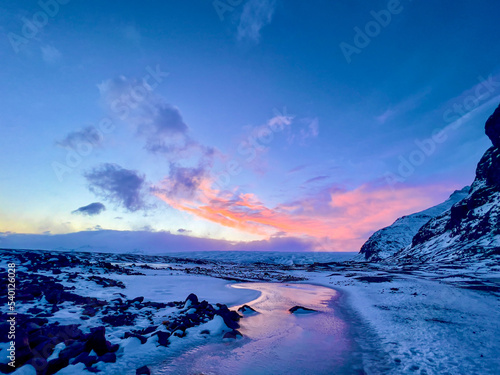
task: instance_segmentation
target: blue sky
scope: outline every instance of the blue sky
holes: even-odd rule
[[[167,231],[179,235],[231,241],[270,240],[277,237],[309,241],[313,250],[355,251],[372,232],[402,216],[440,202],[456,189],[471,183],[478,159],[490,145],[483,130],[485,120],[500,101],[500,76],[497,14],[500,7],[496,2],[446,1],[436,3],[409,1],[317,1],[313,3],[274,0],[163,2],[53,1],[21,1],[1,5],[1,118],[0,233],[59,234],[90,230]],[[346,58],[341,45],[357,50]]]

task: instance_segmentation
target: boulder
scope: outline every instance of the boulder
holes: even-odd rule
[[[186,308],[188,306],[194,305],[198,305],[199,303],[198,297],[194,294],[192,293],[186,298],[185,303]],[[188,302],[190,302],[190,304],[188,305]]]
[[[91,352],[89,351],[94,350],[97,355],[101,356],[109,352],[108,345],[105,338],[105,326],[95,328],[91,329],[91,333],[88,335],[87,340],[85,347],[86,351]]]

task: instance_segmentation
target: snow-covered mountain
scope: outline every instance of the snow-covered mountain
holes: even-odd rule
[[[374,233],[361,248],[360,252],[356,258],[359,261],[379,261],[385,259],[408,246],[421,227],[435,217],[450,209],[455,204],[465,198],[469,193],[471,187],[467,186],[460,190],[455,191],[445,202],[420,212],[405,216],[398,219],[391,225],[380,230]]]
[[[468,196],[453,206],[447,211],[431,220],[420,229],[413,239],[411,245],[395,255],[394,259],[400,261],[436,261],[475,258],[489,258],[495,255],[500,255],[500,105],[486,122],[486,133],[494,145],[487,150],[478,165],[475,178]]]
[[[475,179],[467,196],[436,216],[420,227],[413,237],[410,244],[385,259],[391,262],[427,262],[444,261],[500,258],[500,105],[486,122],[486,134],[494,145],[487,150],[477,166]],[[371,260],[381,260],[383,256],[370,255],[370,251],[383,254],[389,253],[409,239],[405,231],[415,227],[402,221],[404,225],[399,225],[392,229],[386,228],[384,237],[379,233],[380,239],[376,245],[373,238],[377,233],[363,246],[361,252],[370,256],[366,257]]]
[[[486,133],[494,145],[487,150],[478,165],[475,179],[468,196],[445,212],[431,220],[421,228],[412,240],[412,244],[395,255],[393,260],[402,261],[437,261],[470,258],[485,258],[500,254],[500,105],[486,123]]]

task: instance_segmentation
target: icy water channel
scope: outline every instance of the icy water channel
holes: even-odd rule
[[[230,375],[291,374],[353,374],[360,373],[359,359],[353,354],[357,351],[349,332],[347,323],[336,313],[334,301],[338,296],[336,291],[325,287],[306,284],[258,283],[243,283],[231,285],[235,288],[258,290],[261,296],[247,304],[260,313],[240,319],[240,331],[245,337],[235,341],[207,344],[191,350],[172,360],[161,369],[160,374],[181,374]],[[297,304],[318,311],[313,313],[291,314],[288,310]],[[241,306],[232,306],[233,311]]]

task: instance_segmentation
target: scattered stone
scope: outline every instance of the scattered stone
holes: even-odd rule
[[[229,332],[224,333],[223,339],[234,339],[241,338],[242,336],[242,334],[237,330],[233,330]]]
[[[259,312],[255,310],[251,307],[247,305],[243,305],[237,310],[240,312],[244,315],[251,315],[258,314]]]
[[[100,357],[99,356],[99,360],[106,363],[115,363],[117,359],[116,354],[114,353],[107,353]]]
[[[124,339],[131,337],[134,337],[140,340],[141,342],[141,344],[145,344],[147,342],[147,338],[141,335],[134,333],[130,332],[126,332],[124,335]]]
[[[359,276],[361,277],[356,277],[354,278],[362,282],[375,283],[391,282],[392,281],[392,277],[380,276]]]
[[[163,346],[167,347],[170,343],[169,341],[170,333],[165,332],[161,331],[159,331],[154,334],[158,336],[158,343],[162,346]]]
[[[313,313],[318,311],[317,310],[311,309],[301,306],[295,306],[289,309],[290,314],[291,313],[296,314]]]
[[[144,366],[137,369],[136,370],[136,375],[150,375],[151,373],[148,367],[146,366]]]

